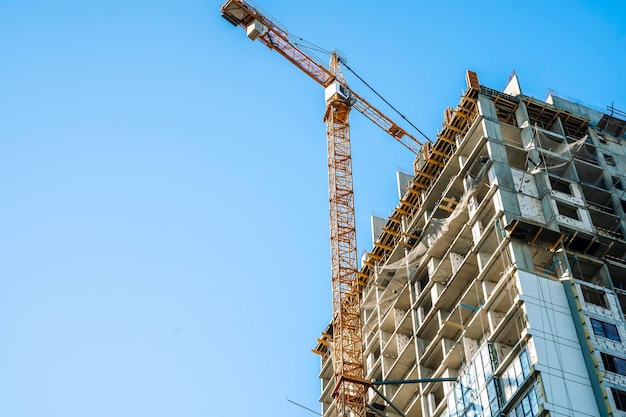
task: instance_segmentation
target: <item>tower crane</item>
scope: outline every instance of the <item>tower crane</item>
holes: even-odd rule
[[[330,208],[330,226],[333,326],[333,340],[332,355],[335,380],[334,396],[339,417],[365,417],[365,407],[366,391],[371,382],[364,380],[360,308],[360,294],[357,290],[358,273],[349,119],[350,109],[355,108],[367,118],[380,127],[413,153],[420,151],[422,143],[348,87],[341,71],[342,58],[335,52],[331,54],[329,68],[318,62],[292,41],[288,31],[249,0],[227,0],[220,9],[223,17],[234,26],[242,27],[250,40],[258,40],[269,48],[277,52],[325,88],[326,111],[324,115],[327,137],[329,200]]]

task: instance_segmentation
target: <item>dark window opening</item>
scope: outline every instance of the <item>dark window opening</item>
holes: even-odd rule
[[[554,178],[550,178],[551,186],[554,191],[556,191],[570,195],[572,195],[571,186],[570,188],[570,183],[559,179]]]
[[[584,300],[587,302],[604,308],[608,308],[608,304],[606,296],[604,291],[582,285],[581,289]]]
[[[616,373],[622,375],[626,375],[626,359],[621,358],[617,357],[601,352],[601,356],[605,370]]]
[[[604,154],[603,154],[605,161],[608,165],[612,166],[616,166],[614,158],[612,155]]]
[[[618,410],[626,411],[626,392],[613,388],[611,388],[612,393],[615,404]]]
[[[580,218],[578,214],[578,210],[574,207],[558,202],[556,202],[557,206],[558,213],[562,215],[576,220],[580,220]]]

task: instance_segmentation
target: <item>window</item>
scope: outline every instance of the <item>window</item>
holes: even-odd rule
[[[612,166],[616,166],[615,164],[614,157],[611,155],[607,154],[603,154],[605,161],[608,165]]]
[[[619,177],[612,176],[612,181],[615,188],[623,191],[624,189],[623,183]]]
[[[556,191],[570,195],[572,195],[571,187],[569,182],[558,179],[551,177],[550,176],[550,181],[552,189]]]
[[[537,395],[535,386],[532,386],[530,389],[510,413],[507,414],[507,417],[530,417],[539,415],[540,410],[539,407],[539,402],[542,400]]]
[[[592,318],[590,320],[594,332],[597,336],[601,336],[609,339],[617,341],[621,341],[617,327],[615,325]]]
[[[616,407],[619,410],[626,411],[626,392],[613,388],[611,388],[611,389]]]
[[[584,300],[589,303],[605,308],[608,308],[607,300],[604,291],[589,287],[585,286],[581,286],[581,289]]]
[[[626,359],[621,358],[617,357],[601,352],[601,356],[602,360],[605,370],[616,373],[622,375],[626,375]]]
[[[556,201],[557,209],[559,214],[576,220],[580,220],[580,217],[579,217],[577,208],[562,203],[558,201]]]
[[[524,349],[520,354],[513,362],[508,369],[503,372],[502,379],[502,391],[504,392],[504,396],[507,401],[514,396],[520,387],[521,388],[530,375],[530,363],[529,363],[527,351]]]

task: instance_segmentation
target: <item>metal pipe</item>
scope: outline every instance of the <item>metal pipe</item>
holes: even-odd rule
[[[442,382],[453,382],[458,379],[455,377],[446,377],[444,378],[428,378],[408,380],[399,380],[377,381],[373,381],[372,384],[375,385],[394,385],[414,383],[419,383]]]

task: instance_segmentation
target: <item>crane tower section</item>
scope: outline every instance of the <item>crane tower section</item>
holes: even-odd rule
[[[351,98],[347,89],[342,91],[343,83],[338,56],[334,53],[331,57],[331,69],[339,80],[326,88],[327,104],[324,119],[326,123],[328,155],[331,259],[333,320],[333,365],[335,380],[334,394],[339,416],[349,416],[348,409],[355,416],[365,416],[365,396],[366,382],[363,378],[362,337],[361,332],[360,297],[355,295],[353,290],[358,271],[353,187],[349,121]]]
[[[334,395],[338,417],[366,417],[365,393],[371,382],[364,380],[360,307],[360,292],[357,278],[358,272],[349,117],[351,108],[355,108],[366,117],[415,154],[421,149],[421,143],[392,120],[348,88],[340,68],[341,59],[336,53],[332,54],[329,68],[318,62],[291,41],[288,31],[250,1],[236,0],[227,0],[220,9],[223,17],[233,25],[242,27],[250,40],[258,40],[269,48],[277,52],[325,88],[326,111],[324,116],[327,136],[329,201],[330,209],[330,226],[333,326],[333,346],[332,350],[335,382]]]

